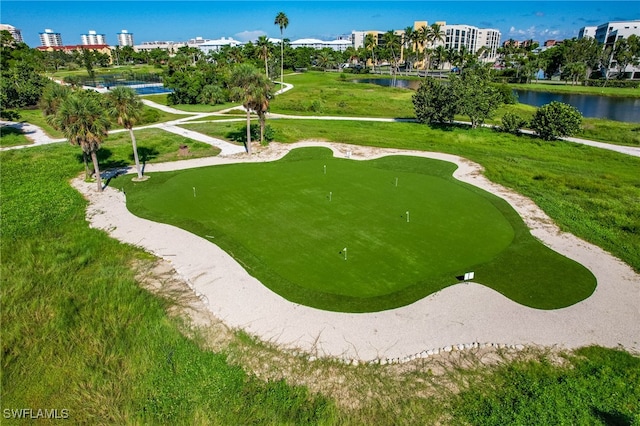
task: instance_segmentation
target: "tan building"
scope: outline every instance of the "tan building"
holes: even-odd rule
[[[105,54],[109,57],[109,62],[113,64],[112,50],[108,45],[104,44],[100,44],[98,45],[77,45],[55,46],[41,46],[37,47],[38,50],[43,51],[49,52],[56,51],[63,51],[66,53],[71,53],[76,51],[80,51],[87,50],[100,53]]]

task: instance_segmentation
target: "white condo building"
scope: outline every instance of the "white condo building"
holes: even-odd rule
[[[0,31],[8,31],[16,42],[23,42],[23,39],[21,34],[21,30],[14,27],[10,25],[4,24],[0,24]]]
[[[198,43],[197,47],[202,50],[206,54],[213,52],[217,52],[225,46],[235,47],[242,45],[242,43],[230,37],[228,38],[222,37],[221,39],[213,40],[208,40],[201,43]]]
[[[55,47],[63,45],[61,35],[62,34],[53,32],[53,30],[49,29],[45,29],[44,33],[39,33],[40,40],[41,46],[46,47]]]
[[[118,44],[120,47],[127,46],[134,46],[133,34],[128,32],[125,28],[119,33],[117,35],[118,40]]]
[[[307,39],[301,39],[290,42],[290,46],[293,48],[304,47],[310,47],[316,49],[330,48],[335,51],[339,51],[341,52],[352,46],[352,41],[350,40],[341,39],[328,41],[318,40],[320,39],[305,38]]]
[[[82,34],[81,37],[82,45],[107,45],[106,40],[104,34],[97,34],[95,30],[91,30],[86,34]]]
[[[601,44],[608,46],[612,46],[618,39],[627,38],[634,34],[640,37],[640,20],[636,20],[632,21],[616,21],[603,23],[596,28],[595,34],[594,38]]]

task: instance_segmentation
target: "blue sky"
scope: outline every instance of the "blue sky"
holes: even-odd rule
[[[61,33],[64,44],[80,44],[80,35],[92,30],[105,34],[108,44],[116,44],[116,34],[125,28],[134,35],[135,43],[157,40],[185,41],[198,36],[209,38],[231,37],[244,41],[263,35],[279,38],[279,28],[273,24],[276,14],[282,10],[289,18],[289,25],[283,34],[291,40],[309,37],[327,39],[356,30],[380,30],[403,29],[417,21],[445,21],[450,24],[466,24],[501,30],[503,41],[512,38],[519,40],[530,38],[540,41],[575,37],[582,26],[599,24],[612,20],[629,20],[640,19],[640,1],[423,1],[348,0],[338,1],[180,1],[22,1],[0,1],[0,19],[3,24],[9,24],[21,29],[25,42],[34,48],[39,45],[38,34],[48,28]]]

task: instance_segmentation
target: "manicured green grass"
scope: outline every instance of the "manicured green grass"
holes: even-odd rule
[[[34,142],[27,139],[24,135],[21,130],[12,127],[6,126],[2,126],[0,129],[0,147],[5,147],[25,145],[28,145]]]
[[[182,227],[202,236],[213,236],[217,244],[234,256],[266,285],[292,301],[327,310],[362,312],[388,309],[405,305],[459,281],[456,277],[474,269],[478,281],[527,306],[545,309],[565,307],[588,297],[595,288],[595,280],[591,273],[576,263],[551,252],[530,236],[515,212],[504,201],[452,178],[455,165],[441,161],[401,156],[362,162],[333,158],[331,150],[324,148],[296,149],[278,162],[204,168],[155,175],[151,181],[140,184],[128,181],[125,185],[129,210],[140,216]],[[251,185],[246,185],[245,176],[251,176]],[[197,198],[191,193],[195,186]]]
[[[267,123],[275,130],[275,141],[292,142],[308,139],[341,142],[359,145],[423,150],[449,153],[462,156],[482,165],[488,178],[533,199],[561,228],[597,245],[631,265],[636,271],[640,271],[640,182],[638,178],[640,158],[562,141],[548,142],[525,136],[518,137],[485,129],[471,129],[465,126],[440,129],[413,123],[390,123],[302,120],[271,120]],[[240,123],[211,123],[206,130],[204,125],[198,131],[222,138],[238,130]]]
[[[23,109],[19,111],[21,117],[21,121],[27,122],[35,125],[41,128],[52,138],[64,138],[63,134],[48,124],[46,118],[39,109]],[[143,111],[141,119],[137,126],[159,123],[174,120],[180,118],[184,118],[184,116],[175,114],[171,114],[151,107],[143,106]],[[112,123],[111,130],[121,128],[116,123]]]
[[[348,80],[342,81],[338,73],[307,72],[303,74],[288,76],[285,81],[294,85],[294,89],[275,97],[270,103],[270,112],[294,115],[326,115],[407,118],[415,117],[411,100],[413,92],[409,90],[354,83]]]

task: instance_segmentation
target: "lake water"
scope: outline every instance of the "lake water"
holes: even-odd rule
[[[561,94],[544,92],[517,90],[513,90],[518,96],[519,103],[540,107],[553,101],[558,101],[572,105],[578,109],[585,117],[604,118],[618,121],[640,123],[640,99],[612,97],[592,95],[572,94]]]
[[[640,99],[612,97],[592,95],[572,94],[562,94],[543,92],[520,90],[514,90],[518,97],[519,102],[525,104],[539,107],[554,101],[558,101],[572,105],[578,109],[584,117],[602,118],[619,121],[626,122],[640,123]],[[387,78],[379,79],[373,79],[359,79],[354,81],[360,83],[369,83],[389,87],[396,87],[416,90],[420,85],[422,81],[414,80],[404,80]]]

